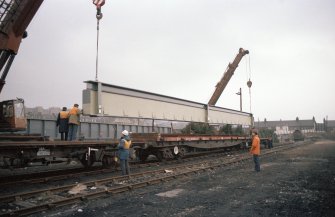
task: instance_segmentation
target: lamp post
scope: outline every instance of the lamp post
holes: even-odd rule
[[[236,94],[240,96],[240,111],[242,111],[242,91],[240,87],[238,94],[237,92]]]

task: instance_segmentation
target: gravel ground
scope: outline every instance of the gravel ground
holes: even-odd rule
[[[228,216],[232,217],[243,216],[305,216],[335,216],[335,141],[320,141],[310,144],[306,144],[298,148],[271,156],[261,157],[261,173],[253,172],[253,163],[250,155],[250,161],[237,165],[205,172],[188,177],[122,194],[94,200],[57,210],[42,213],[35,216],[140,216],[174,216],[178,217],[191,216]]]

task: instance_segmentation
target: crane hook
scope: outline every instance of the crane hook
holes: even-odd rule
[[[97,11],[96,17],[99,21],[103,16],[103,14],[101,12],[101,7],[105,4],[105,0],[93,0],[93,4],[96,5]]]
[[[250,77],[248,83],[247,81],[247,85],[250,89],[252,85],[252,83],[250,79]]]

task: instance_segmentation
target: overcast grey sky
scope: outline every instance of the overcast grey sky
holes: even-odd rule
[[[100,23],[99,79],[102,82],[203,103],[207,103],[213,92],[216,84],[222,76],[229,62],[232,62],[241,47],[250,51],[250,55],[244,57],[216,106],[239,110],[239,98],[236,94],[241,86],[243,94],[243,111],[250,112],[249,93],[246,83],[250,74],[253,84],[251,91],[251,109],[256,120],[271,120],[310,119],[314,116],[319,123],[327,116],[331,120],[335,120],[335,72],[335,1],[330,0],[165,0],[107,0],[102,10],[104,16]],[[24,39],[8,76],[6,85],[1,94],[1,100],[19,97],[24,98],[28,107],[42,106],[46,108],[54,106],[70,106],[77,102],[82,103],[82,91],[85,87],[84,80],[95,80],[96,31],[96,10],[91,0],[45,0],[28,28],[28,38]]]

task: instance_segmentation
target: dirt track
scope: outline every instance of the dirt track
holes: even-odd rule
[[[178,180],[107,198],[90,201],[80,205],[76,205],[70,208],[65,208],[61,211],[55,211],[42,214],[44,216],[173,216],[181,217],[186,216],[293,216],[334,216],[335,212],[335,141],[321,141],[311,144],[305,145],[295,149],[269,157],[261,157],[261,173],[253,172],[253,163],[250,157],[250,161],[240,165],[199,174],[182,180]]]

